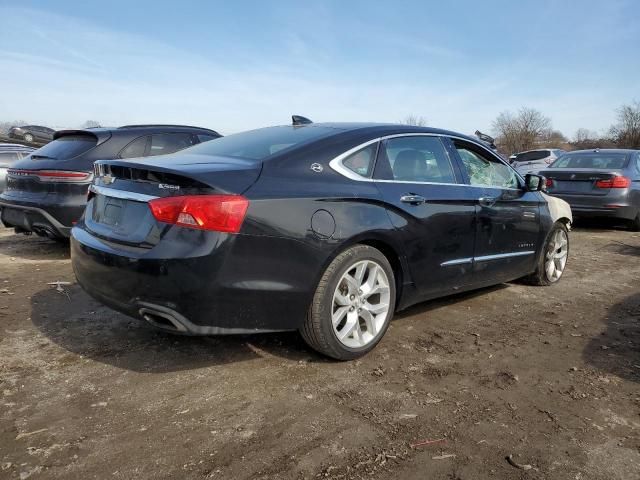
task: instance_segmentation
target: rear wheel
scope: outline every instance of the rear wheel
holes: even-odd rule
[[[34,138],[32,134],[28,133],[27,132],[24,136],[24,139],[25,141],[30,143],[33,142]]]
[[[569,243],[568,230],[565,224],[557,221],[553,226],[547,237],[542,254],[538,260],[536,271],[524,280],[533,285],[547,286],[555,283],[559,281],[564,271],[568,259],[569,249]]]
[[[386,331],[394,311],[396,292],[393,271],[386,257],[377,249],[364,245],[357,245],[349,248],[336,257],[323,274],[315,293],[312,304],[304,324],[300,331],[303,338],[313,349],[330,357],[340,360],[350,360],[366,354],[376,346]]]

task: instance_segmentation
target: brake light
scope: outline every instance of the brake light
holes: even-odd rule
[[[546,188],[550,188],[553,187],[553,180],[550,178],[546,178],[545,183]]]
[[[160,198],[149,201],[149,206],[154,217],[159,221],[166,223],[192,228],[222,232],[237,233],[240,229],[245,217],[250,201],[241,195],[195,195],[193,196],[176,196]]]
[[[9,176],[21,178],[35,178],[41,182],[85,183],[91,179],[93,173],[70,171],[46,170],[32,170],[10,169],[6,172]]]
[[[617,176],[610,179],[602,180],[598,180],[595,184],[596,188],[608,189],[609,188],[627,188],[631,186],[631,181],[629,178],[622,176]]]

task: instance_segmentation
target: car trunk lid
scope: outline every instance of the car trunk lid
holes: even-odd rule
[[[157,198],[208,195],[241,195],[258,179],[261,169],[261,162],[231,158],[181,154],[175,154],[137,161],[100,161],[95,163],[95,180],[92,186],[84,221],[87,229],[93,234],[110,242],[147,247],[155,246],[171,229],[172,225],[156,220],[149,206],[149,202]]]
[[[588,169],[566,169],[559,168],[555,169],[547,169],[539,173],[551,181],[547,183],[548,192],[553,194],[594,195],[604,196],[608,194],[611,189],[606,187],[617,177],[621,177],[623,172],[617,169],[608,170]]]

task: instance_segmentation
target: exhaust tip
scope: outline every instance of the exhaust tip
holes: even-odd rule
[[[167,312],[162,312],[145,307],[140,309],[139,313],[143,319],[153,326],[160,329],[183,333],[188,332],[188,328],[184,325],[174,316]]]

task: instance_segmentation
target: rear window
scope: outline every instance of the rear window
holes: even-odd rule
[[[534,151],[524,152],[517,155],[515,161],[518,162],[525,162],[539,160],[543,159],[551,155],[548,150],[541,150],[539,151]]]
[[[333,128],[313,126],[296,127],[292,126],[280,126],[254,130],[231,135],[220,138],[215,141],[199,144],[189,149],[189,154],[216,155],[261,160],[280,151],[324,137],[337,131]]]
[[[97,138],[92,135],[69,135],[57,139],[47,144],[33,153],[34,157],[41,156],[56,159],[69,159],[75,157],[84,153],[97,145]]]
[[[0,166],[7,166],[11,164],[20,158],[18,153],[16,152],[0,152]]]
[[[565,154],[548,167],[551,168],[577,168],[600,169],[620,169],[625,167],[627,156],[623,153],[608,153],[592,152],[594,153]]]

